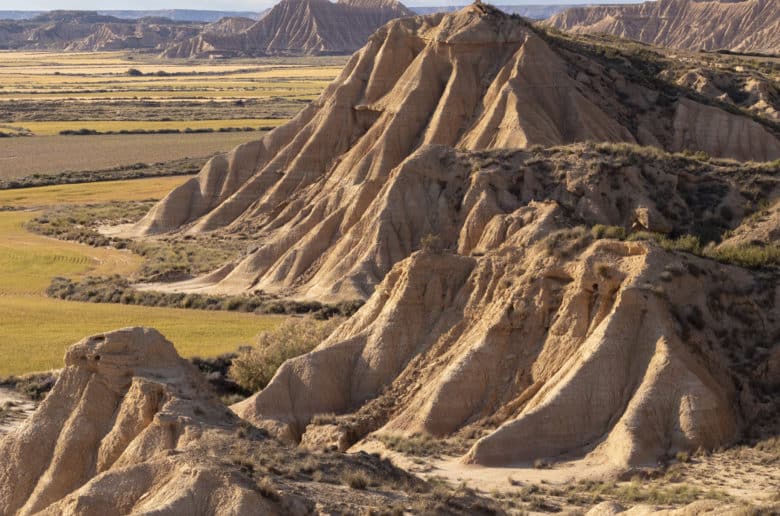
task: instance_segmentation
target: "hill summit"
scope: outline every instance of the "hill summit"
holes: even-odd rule
[[[260,293],[322,301],[367,298],[366,305],[312,352],[287,362],[264,390],[233,408],[240,416],[280,436],[314,448],[336,446],[344,450],[381,435],[471,436],[461,461],[485,465],[524,463],[543,457],[577,456],[619,468],[647,465],[676,452],[727,445],[776,410],[763,394],[772,389],[777,352],[772,342],[780,327],[777,270],[752,270],[703,257],[699,242],[716,244],[731,232],[739,236],[750,223],[751,207],[778,203],[777,163],[744,165],[714,156],[770,161],[780,157],[780,141],[775,122],[673,79],[659,55],[597,46],[592,41],[551,34],[487,5],[473,4],[454,14],[398,19],[383,26],[349,62],[339,78],[291,122],[208,163],[199,175],[170,193],[134,227],[135,234],[220,232],[252,238],[258,244],[242,258],[202,278],[156,287],[187,292]]]
[[[561,145],[589,141],[638,143],[672,151],[693,150],[724,157],[763,160],[780,159],[780,142],[774,125],[685,87],[659,81],[649,62],[626,63],[627,59],[607,60],[587,45],[550,37],[521,20],[485,5],[474,4],[454,14],[397,19],[381,28],[349,62],[338,79],[289,123],[208,163],[199,175],[167,195],[135,228],[136,234],[147,235],[178,230],[194,233],[222,228],[252,235],[266,243],[237,263],[230,264],[209,276],[184,285],[180,288],[238,294],[255,290],[315,299],[365,298],[396,262],[418,247],[422,235],[452,230],[445,212],[427,212],[431,207],[422,202],[411,211],[394,208],[399,189],[419,161],[417,151],[429,144],[476,150]]]
[[[269,11],[261,20],[249,27],[230,32],[224,31],[217,32],[208,27],[198,36],[173,44],[162,53],[162,57],[202,57],[215,54],[226,55],[301,55],[324,54],[349,54],[360,48],[374,31],[385,23],[395,18],[415,15],[397,0],[340,0],[335,3],[325,0],[282,0]]]

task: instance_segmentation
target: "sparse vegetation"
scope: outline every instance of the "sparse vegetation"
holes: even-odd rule
[[[144,163],[138,163],[98,170],[69,171],[52,174],[34,174],[16,179],[5,180],[0,177],[0,190],[36,187],[52,185],[86,183],[104,181],[111,181],[157,177],[196,174],[209,158],[203,158],[187,158],[164,162],[148,164]]]
[[[421,238],[420,243],[420,248],[424,253],[433,254],[442,254],[444,251],[444,242],[440,236],[431,234],[426,234]]]
[[[379,434],[377,437],[388,449],[412,456],[425,457],[438,456],[446,451],[445,440],[440,438],[436,438],[427,434],[418,434],[408,437],[397,434]]]
[[[107,329],[135,325],[156,327],[177,344],[179,352],[187,356],[197,355],[206,356],[232,351],[249,342],[259,332],[277,325],[282,318],[238,313],[207,313],[155,307],[108,305],[72,303],[45,297],[45,291],[54,276],[65,276],[74,281],[80,281],[89,275],[101,276],[113,273],[128,277],[138,269],[141,259],[129,253],[109,248],[86,247],[75,243],[45,238],[25,230],[24,226],[36,213],[23,211],[2,211],[0,217],[0,338],[5,344],[0,347],[0,377],[61,367],[64,348],[84,337]],[[171,187],[169,178],[155,178],[124,183],[110,182],[0,191],[0,205],[14,203],[18,206],[53,204],[59,202],[103,202],[113,199],[122,200],[145,199],[160,195]]]
[[[230,377],[239,385],[248,391],[255,392],[263,389],[268,383],[281,365],[287,360],[311,351],[315,347],[321,342],[340,324],[341,320],[336,318],[326,321],[319,321],[309,318],[298,318],[287,320],[274,329],[260,334],[257,338],[253,346],[240,350],[238,356],[233,359],[229,372]]]

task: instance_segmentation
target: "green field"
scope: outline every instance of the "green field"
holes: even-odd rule
[[[50,299],[43,293],[54,276],[79,277],[87,275],[115,274],[130,275],[140,264],[140,258],[127,252],[108,248],[94,248],[79,244],[51,239],[30,233],[23,224],[37,213],[32,211],[0,211],[0,377],[61,367],[63,354],[67,346],[88,335],[128,326],[140,325],[155,327],[170,339],[183,356],[211,356],[234,350],[240,345],[250,343],[258,332],[274,327],[281,317],[238,313],[106,304],[79,303]],[[186,177],[168,178],[58,186],[0,191],[0,205],[31,206],[159,198],[178,182],[185,181]]]
[[[241,143],[261,138],[259,130],[276,127],[291,118],[320,93],[340,72],[346,57],[264,58],[209,61],[164,60],[148,55],[126,52],[76,53],[20,52],[0,51],[0,179],[15,179],[34,174],[54,174],[66,171],[88,171],[141,163],[155,163],[180,159],[205,157],[217,152],[226,152]],[[85,136],[59,136],[63,133],[81,130],[101,133],[176,130],[182,134],[104,134]],[[217,132],[226,128],[253,129],[240,132]],[[184,131],[215,131],[201,134]]]

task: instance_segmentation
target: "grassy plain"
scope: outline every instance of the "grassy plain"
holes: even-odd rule
[[[31,136],[0,138],[0,179],[20,178],[32,174],[50,174],[70,170],[94,170],[138,163],[152,163],[190,157],[203,157],[219,151],[227,151],[240,143],[259,138],[258,132],[192,134],[65,136],[58,140],[60,132],[85,129],[98,132],[219,129],[251,127],[255,130],[277,126],[294,116],[306,103],[315,98],[340,71],[345,57],[267,58],[209,61],[162,60],[151,56],[126,52],[86,53],[0,52],[0,133]]]
[[[305,101],[315,98],[330,81],[337,76],[344,62],[344,57],[268,58],[231,60],[227,62],[163,60],[141,55],[120,52],[91,54],[37,53],[26,52],[0,52],[0,104],[21,100],[46,102],[51,111],[59,108],[50,101],[58,101],[63,103],[104,101],[125,102],[143,107],[144,103],[159,101],[175,105],[156,106],[161,117],[169,118],[165,112],[183,102],[200,102],[206,112],[213,109],[210,101],[242,101],[263,99]],[[26,120],[25,111],[21,109],[16,117],[12,110],[3,110],[0,105],[0,124]],[[255,119],[267,118],[266,113],[250,110],[238,118]],[[276,113],[272,118],[287,119],[299,109],[301,105],[289,107],[286,113]],[[97,120],[104,116],[96,111]]]
[[[40,207],[53,205],[72,204],[104,203],[112,201],[123,201],[159,199],[172,189],[187,180],[189,176],[171,176],[158,178],[143,179],[128,181],[111,181],[92,183],[85,185],[81,184],[71,185],[56,185],[33,188],[0,190],[0,206],[20,208]]]
[[[0,138],[0,179],[16,179],[30,175],[105,169],[139,163],[159,163],[188,158],[201,158],[260,137],[258,132],[66,136],[58,135],[62,131],[86,129],[93,131],[215,129],[230,127],[269,127],[284,123],[319,93],[339,72],[346,58],[250,59],[223,61],[169,61],[132,53],[66,53],[0,52],[0,132],[33,136]],[[56,275],[78,280],[87,276],[132,275],[141,265],[141,258],[125,251],[87,246],[31,234],[24,226],[41,208],[58,205],[158,199],[188,177],[178,176],[138,180],[50,186],[0,191],[0,206],[29,211],[0,211],[0,377],[62,366],[63,349],[84,336],[130,325],[154,326],[163,332],[185,356],[211,356],[233,350],[281,322],[282,317],[242,313],[63,301],[46,297],[45,290]]]
[[[263,316],[239,313],[106,304],[77,303],[46,298],[44,291],[54,276],[78,278],[88,275],[130,274],[140,266],[140,258],[128,252],[106,248],[96,248],[35,235],[25,230],[24,223],[36,215],[35,211],[0,211],[0,377],[60,367],[65,347],[85,336],[126,326],[141,325],[156,327],[173,342],[184,356],[210,356],[234,350],[242,344],[250,343],[258,332],[275,327],[282,319],[276,316]],[[113,200],[136,200],[160,197],[187,177],[170,177],[129,181],[53,186],[0,192],[0,205],[23,207],[70,203],[106,202]]]

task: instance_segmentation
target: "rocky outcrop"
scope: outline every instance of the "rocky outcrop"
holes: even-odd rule
[[[415,15],[397,0],[341,0],[335,3],[325,0],[282,0],[262,19],[249,27],[235,31],[215,31],[209,28],[195,37],[172,45],[161,53],[162,57],[179,58],[205,57],[209,55],[290,55],[349,54],[359,49],[373,32],[387,22],[395,18]]]
[[[401,204],[385,204],[385,212],[394,213],[396,232],[412,226],[413,206],[425,206],[421,221],[435,221],[432,230],[441,240],[438,246],[418,251],[394,265],[362,309],[313,352],[286,363],[262,392],[232,408],[241,416],[288,439],[321,444],[325,440],[345,449],[372,432],[410,436],[420,433],[442,437],[483,432],[463,460],[484,465],[532,463],[535,459],[586,455],[619,468],[650,465],[676,451],[718,447],[733,442],[750,422],[775,410],[762,393],[772,386],[763,370],[774,370],[772,356],[758,350],[773,348],[780,321],[775,305],[780,299],[776,272],[757,272],[659,248],[651,243],[599,238],[598,230],[572,227],[577,221],[637,230],[716,234],[744,217],[742,187],[716,166],[632,151],[615,161],[597,159],[613,150],[559,149],[573,159],[570,163],[540,153],[520,164],[517,158],[531,153],[498,151],[476,155],[435,147],[421,150],[397,174],[410,178],[408,188],[395,185]],[[315,414],[345,414],[337,425],[312,423]],[[755,169],[752,180],[769,180],[768,196],[780,195],[777,182]],[[711,218],[712,210],[722,213],[720,222]],[[416,179],[424,173],[431,182]]]
[[[51,392],[22,427],[0,437],[0,514],[32,514],[101,516],[107,514],[216,514],[245,515],[268,514],[303,515],[317,513],[362,513],[369,508],[386,507],[398,502],[425,508],[424,483],[375,456],[313,453],[291,450],[237,417],[218,400],[196,368],[178,356],[172,344],[153,329],[128,328],[86,338],[68,349],[63,370]],[[382,490],[351,490],[339,485],[348,473],[382,484]],[[454,495],[453,514],[473,514],[469,507],[485,500]],[[312,480],[314,470],[323,477]]]
[[[572,7],[551,17],[546,23],[560,30],[590,34],[605,33],[654,45],[697,51],[726,49],[739,52],[758,52],[771,54],[780,52],[780,4],[775,0],[752,0],[730,1],[704,0],[660,0],[634,5],[618,5],[583,7]]]
[[[288,296],[326,300],[367,298],[393,265],[410,254],[428,232],[450,236],[487,222],[501,204],[517,205],[515,196],[492,201],[461,196],[469,189],[470,171],[461,171],[458,179],[440,165],[454,156],[444,151],[421,150],[432,144],[475,150],[557,145],[585,141],[637,142],[676,151],[687,149],[736,158],[773,159],[780,157],[780,140],[770,126],[715,103],[703,104],[699,95],[682,89],[652,89],[654,77],[639,75],[635,65],[623,70],[594,56],[587,48],[537,32],[524,21],[476,3],[455,14],[395,20],[384,27],[350,61],[339,78],[293,120],[263,138],[210,161],[199,175],[173,191],[136,225],[134,233],[141,236],[171,231],[194,233],[217,230],[243,232],[262,242],[252,253],[206,277],[169,287],[176,290],[242,293],[258,290]],[[645,224],[656,230],[669,226],[653,213],[643,213]],[[478,236],[472,236],[457,245],[469,252]],[[530,184],[522,191],[525,201],[533,197]]]
[[[208,439],[210,434],[228,427],[234,420],[208,388],[195,368],[178,356],[172,344],[153,329],[129,328],[87,338],[69,349],[65,359],[65,367],[52,391],[22,428],[0,439],[0,511],[4,514],[31,514],[43,511],[50,514],[100,514],[103,510],[122,514],[167,506],[171,510],[187,512],[187,507],[214,512],[221,510],[246,513],[251,505],[270,507],[261,497],[240,482],[234,482],[191,452],[180,458],[174,451]]]

